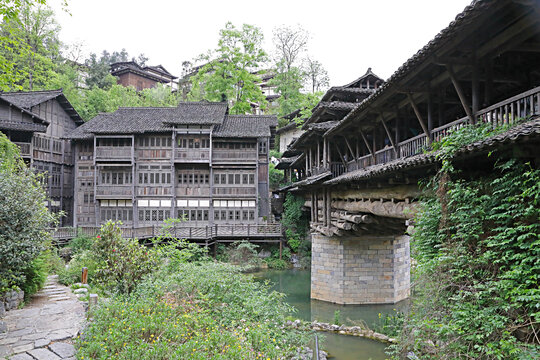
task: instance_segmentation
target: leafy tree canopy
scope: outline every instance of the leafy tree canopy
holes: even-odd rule
[[[230,112],[234,114],[250,113],[252,103],[259,103],[265,107],[266,101],[258,82],[260,81],[255,72],[261,69],[268,56],[262,48],[263,35],[260,29],[252,25],[243,24],[241,29],[237,28],[229,21],[220,32],[220,37],[216,49],[200,56],[198,60],[206,63],[192,79],[192,88],[188,96],[191,101],[205,100],[212,101],[229,101],[231,105]]]

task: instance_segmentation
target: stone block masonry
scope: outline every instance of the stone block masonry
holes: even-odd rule
[[[340,304],[371,304],[394,303],[407,298],[410,294],[410,258],[409,235],[376,237],[370,236],[346,237],[329,237],[313,232],[312,237],[311,294],[311,298]]]

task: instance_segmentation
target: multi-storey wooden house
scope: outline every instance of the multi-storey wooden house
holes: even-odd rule
[[[73,161],[71,143],[64,139],[65,134],[84,122],[80,117],[60,90],[51,91],[15,92],[6,92],[0,93],[0,131],[6,134],[10,140],[19,146],[22,157],[30,166],[39,172],[48,174],[44,177],[44,184],[49,196],[48,205],[49,209],[54,212],[64,211],[65,215],[61,220],[62,225],[72,225],[73,189]]]
[[[67,136],[72,139],[75,152],[75,226],[94,226],[110,219],[122,221],[126,227],[158,225],[168,218],[184,218],[187,224],[200,227],[223,224],[255,224],[269,216],[268,155],[277,121],[276,116],[229,115],[226,103],[199,102],[195,103],[181,103],[175,108],[121,108],[113,113],[101,114],[73,131]]]

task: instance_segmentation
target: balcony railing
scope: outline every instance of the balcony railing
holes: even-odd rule
[[[18,146],[20,150],[20,153],[22,157],[30,157],[31,155],[31,144],[29,143],[14,142],[14,144]]]
[[[233,195],[237,196],[246,195],[256,195],[256,188],[254,187],[215,187],[211,190],[213,191],[213,195]]]
[[[99,198],[111,198],[111,197],[124,199],[132,197],[132,185],[98,185],[96,188],[96,197]]]
[[[112,161],[119,160],[131,160],[132,154],[132,146],[96,146],[96,160]]]
[[[175,151],[175,162],[210,162],[210,149],[205,148],[201,149],[187,148],[189,149],[181,148],[177,148]]]
[[[257,161],[257,151],[237,150],[217,150],[217,149],[213,151],[212,158],[215,161]]]

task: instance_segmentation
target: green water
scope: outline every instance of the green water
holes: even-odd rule
[[[287,295],[286,302],[295,307],[298,311],[295,315],[298,319],[333,323],[335,310],[340,310],[340,323],[351,326],[364,323],[370,327],[378,321],[379,313],[391,313],[396,310],[405,310],[407,306],[406,302],[390,305],[339,305],[310,299],[310,270],[269,270],[253,274],[257,279],[270,280],[273,289]],[[385,354],[385,344],[367,339],[328,333],[322,333],[325,338],[323,348],[336,360],[383,360],[387,358]]]

